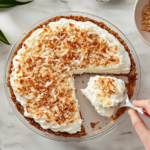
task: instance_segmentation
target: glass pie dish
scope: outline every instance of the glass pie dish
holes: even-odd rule
[[[76,96],[79,101],[80,109],[80,111],[84,120],[83,122],[87,135],[79,138],[70,137],[64,138],[66,137],[57,136],[44,132],[41,131],[36,128],[28,123],[28,122],[17,109],[16,109],[14,104],[10,97],[11,97],[9,90],[9,89],[5,83],[4,85],[7,98],[13,110],[20,120],[29,128],[38,134],[49,139],[62,142],[78,142],[90,140],[97,138],[101,136],[109,133],[115,129],[116,129],[119,124],[127,117],[126,113],[121,116],[120,117],[116,122],[112,123],[111,119],[103,117],[97,114],[97,113],[94,109],[94,108],[90,103],[81,93],[80,89],[81,89],[85,88],[90,77],[94,75],[95,74],[84,74],[79,76],[75,76],[75,86],[77,90],[76,92]],[[28,33],[35,27],[42,23],[50,18],[62,15],[65,16],[73,15],[76,16],[81,16],[90,18],[99,22],[103,22],[105,24],[114,31],[118,33],[119,35],[125,42],[131,51],[132,56],[136,64],[136,69],[138,74],[137,76],[136,85],[132,99],[136,99],[139,91],[140,85],[140,75],[141,77],[140,70],[140,66],[138,58],[136,53],[132,45],[123,33],[116,27],[112,24],[105,20],[97,16],[88,13],[68,11],[69,12],[62,12],[50,15],[42,19],[31,26],[22,33],[11,48],[6,61],[4,75],[4,83],[8,82],[7,81],[8,72],[12,54],[14,52],[21,41],[25,36]],[[90,124],[93,122],[97,124],[95,128],[92,128]],[[120,78],[126,81],[126,78],[125,78],[120,75],[119,78]]]

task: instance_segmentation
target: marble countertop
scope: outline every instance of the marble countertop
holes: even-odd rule
[[[141,86],[139,94],[138,99],[146,99],[150,98],[150,91],[149,93],[150,85],[150,47],[144,43],[138,34],[135,28],[133,20],[133,8],[136,0],[116,0],[113,2],[108,3],[98,2],[95,0],[41,0],[34,0],[32,3],[7,9],[0,9],[0,28],[4,33],[11,44],[13,44],[19,35],[28,27],[41,18],[53,13],[65,11],[78,11],[91,13],[106,19],[112,23],[120,29],[127,37],[132,43],[138,55],[140,61],[141,67]],[[72,150],[85,150],[83,149],[90,150],[110,150],[143,150],[144,148],[131,123],[129,117],[115,130],[108,135],[91,141],[80,143],[63,143],[55,142],[51,140],[45,138],[38,135],[26,127],[16,116],[9,105],[8,101],[7,101],[3,86],[3,78],[4,64],[9,51],[11,46],[6,45],[0,42],[0,95],[0,103],[1,101],[0,110],[0,150],[13,150],[34,149],[39,150],[43,149]],[[145,122],[150,125],[150,121],[146,118],[142,116]]]

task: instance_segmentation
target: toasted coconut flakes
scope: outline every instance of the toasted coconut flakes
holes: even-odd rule
[[[29,54],[32,61],[34,64],[34,59],[32,57],[32,53],[30,52]]]
[[[60,62],[60,60],[59,59],[55,59],[55,61]]]
[[[51,85],[52,81],[50,82],[46,82],[46,85],[44,86],[49,87],[47,86]]]
[[[147,31],[150,32],[150,4],[146,5],[146,7],[144,9],[143,14],[142,12],[143,17],[142,22],[142,29],[143,31]]]
[[[84,55],[82,55],[80,61],[81,63],[83,61],[84,57]]]
[[[65,87],[65,93],[67,93],[68,89],[69,88]]]
[[[105,78],[107,77],[103,78],[99,77],[97,81],[95,79],[95,83],[93,87],[92,88],[101,90],[99,91],[101,92],[97,94],[97,98],[101,97],[101,98],[103,97],[104,99],[101,99],[100,102],[105,106],[109,106],[113,103],[111,101],[106,99],[105,97],[110,98],[108,97],[112,96],[110,95],[115,93],[119,91],[118,90],[114,84],[112,83],[116,80],[109,78]]]
[[[67,54],[69,50],[70,49],[67,49],[63,51],[64,52],[58,55],[63,56]]]
[[[45,60],[45,64],[49,64],[48,63],[49,56],[46,56]]]
[[[59,40],[61,38],[56,37],[58,36],[54,36],[50,39],[55,39]]]
[[[85,30],[77,29],[73,24],[68,27],[63,29],[58,26],[54,31],[48,26],[45,27],[43,33],[40,33],[38,40],[38,44],[31,49],[25,49],[29,53],[24,52],[20,53],[21,57],[19,61],[21,68],[19,69],[22,73],[16,82],[23,85],[13,91],[31,98],[28,101],[28,112],[34,115],[38,116],[39,119],[44,118],[52,124],[60,124],[65,123],[67,124],[72,123],[80,117],[75,117],[77,112],[76,107],[76,102],[72,94],[73,90],[70,86],[70,82],[71,76],[69,72],[76,69],[80,66],[80,68],[88,68],[90,64],[95,67],[100,66],[106,67],[112,65],[118,65],[120,59],[116,56],[110,55],[110,52],[115,54],[118,50],[117,46],[112,47],[108,47],[107,41],[99,38],[95,31],[91,30]],[[103,95],[110,94],[111,92],[115,92],[115,88],[111,84],[107,85],[113,89],[109,90],[104,90]],[[38,39],[36,37],[33,41]],[[15,69],[14,72],[18,72]]]
[[[57,96],[55,94],[54,97],[54,101],[55,101]]]

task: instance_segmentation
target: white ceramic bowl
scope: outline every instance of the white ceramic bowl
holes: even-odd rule
[[[134,19],[135,25],[140,36],[144,41],[146,43],[149,45],[150,45],[150,32],[142,31],[142,23],[141,25],[142,17],[142,13],[144,9],[144,8],[149,2],[149,0],[137,0],[134,7]]]

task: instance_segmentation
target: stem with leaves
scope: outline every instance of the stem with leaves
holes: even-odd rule
[[[4,42],[6,44],[10,45],[10,44],[1,30],[0,31],[0,41]]]
[[[14,0],[0,0],[0,8],[7,8],[19,5],[21,5],[27,4],[33,1],[22,2]]]
[[[9,8],[14,6],[27,4],[33,1],[22,2],[14,0],[0,0],[0,8]],[[0,31],[0,41],[4,42],[6,44],[10,45],[10,44],[1,30]]]

